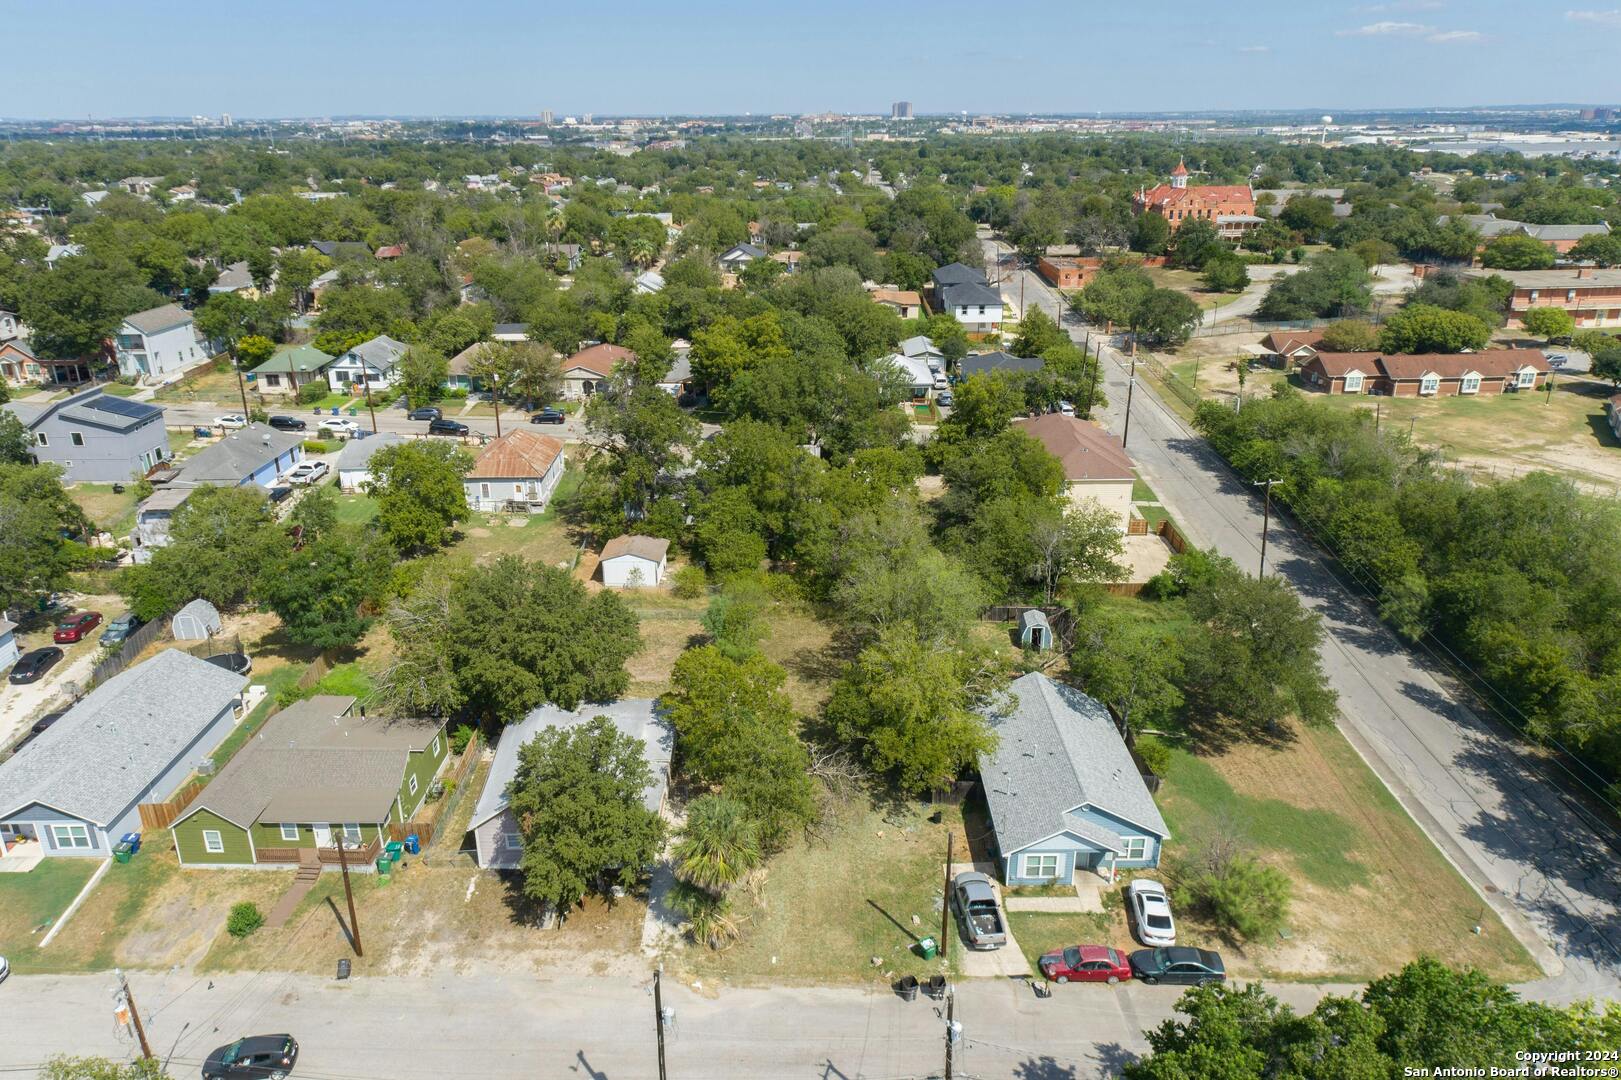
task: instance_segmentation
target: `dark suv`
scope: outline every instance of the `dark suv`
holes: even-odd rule
[[[406,417],[411,420],[426,420],[430,421],[442,419],[443,414],[440,408],[431,406],[424,406],[411,410]]]
[[[283,1078],[289,1075],[298,1057],[298,1044],[288,1033],[247,1037],[216,1049],[208,1056],[201,1070],[204,1080],[225,1080],[237,1078]]]
[[[563,424],[565,420],[565,413],[553,407],[545,407],[531,416],[529,423],[534,424]]]
[[[443,435],[466,436],[470,430],[466,424],[453,420],[439,419],[429,421],[428,430],[429,435]]]
[[[285,431],[303,431],[307,429],[307,424],[305,420],[287,415],[270,415],[267,422],[270,427]]]

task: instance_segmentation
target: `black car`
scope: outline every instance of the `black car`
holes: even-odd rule
[[[1199,986],[1212,982],[1223,982],[1226,978],[1224,964],[1219,954],[1208,950],[1178,946],[1138,950],[1130,954],[1129,963],[1135,978],[1150,985],[1158,983]]]
[[[65,709],[45,714],[31,726],[31,734],[36,735],[41,734],[67,713]]]
[[[226,1080],[230,1078],[273,1078],[279,1080],[289,1075],[298,1057],[298,1044],[289,1034],[277,1034],[246,1037],[214,1050],[207,1058],[202,1068],[202,1077],[206,1080]]]
[[[408,414],[408,420],[424,420],[433,421],[442,419],[443,415],[441,408],[429,406],[413,409]]]
[[[14,684],[26,684],[36,681],[63,657],[63,650],[53,646],[47,646],[25,653],[18,659],[9,676],[9,681]]]
[[[269,426],[276,429],[286,431],[303,431],[307,429],[307,424],[305,420],[296,417],[284,415],[270,415],[267,421]]]
[[[267,491],[267,495],[271,502],[275,503],[279,503],[284,501],[292,495],[292,488],[287,485],[277,485],[270,487]]]
[[[438,434],[443,435],[466,436],[470,430],[466,424],[454,420],[434,419],[429,422],[428,431],[429,435]]]
[[[541,409],[530,417],[530,424],[563,424],[566,418],[563,412],[550,406]]]

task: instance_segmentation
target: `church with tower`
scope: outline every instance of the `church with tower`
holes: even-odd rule
[[[1237,240],[1264,220],[1256,215],[1254,195],[1249,185],[1188,185],[1189,172],[1184,161],[1179,161],[1168,182],[1140,191],[1134,200],[1135,213],[1153,213],[1165,219],[1174,233],[1186,220],[1201,218],[1209,220],[1223,238]]]

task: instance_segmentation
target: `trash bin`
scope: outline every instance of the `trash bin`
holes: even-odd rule
[[[384,875],[388,874],[392,867],[392,860],[386,855],[382,855],[376,861],[376,869],[377,873]]]
[[[396,841],[389,841],[384,848],[384,856],[394,863],[400,860],[404,847],[403,843]]]
[[[340,415],[340,407],[336,406],[332,406],[330,410],[330,415],[335,417]]]
[[[138,852],[141,845],[141,834],[137,832],[131,832],[123,835],[120,839],[120,844],[129,844],[132,852]]]
[[[358,410],[356,406],[351,406],[347,409],[349,417],[354,417],[358,416]]]
[[[945,974],[935,974],[930,976],[926,985],[926,993],[932,998],[939,999],[943,997],[946,991],[947,981]]]
[[[351,967],[351,961],[347,958],[343,958],[338,961],[337,968],[337,980],[343,980],[349,978]]]
[[[939,949],[937,941],[932,937],[924,937],[916,943],[916,949],[921,958],[927,960],[935,958],[938,954]]]
[[[405,851],[410,854],[415,855],[419,854],[421,849],[418,834],[410,834],[405,838],[404,845]]]
[[[114,855],[115,861],[122,864],[130,862],[131,857],[133,853],[133,848],[128,843],[119,843],[114,849]]]
[[[895,985],[895,990],[902,1000],[913,1001],[917,998],[919,984],[916,977],[908,975],[901,978]]]

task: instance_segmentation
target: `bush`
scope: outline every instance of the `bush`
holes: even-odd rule
[[[265,916],[253,902],[241,902],[233,905],[228,916],[226,929],[230,935],[238,939],[242,939],[250,935],[265,924]]]
[[[303,384],[297,391],[296,400],[301,404],[311,405],[327,397],[330,391],[328,384],[321,379]]]
[[[333,447],[329,443],[317,440],[307,440],[302,444],[305,453],[314,455],[331,453]]]
[[[1292,893],[1292,884],[1282,872],[1247,855],[1229,852],[1221,857],[1207,860],[1207,865],[1188,879],[1183,887],[1188,902],[1217,925],[1243,940],[1254,940],[1278,930],[1284,923]]]
[[[1170,748],[1160,739],[1151,735],[1145,735],[1136,739],[1135,748],[1138,756],[1146,767],[1157,776],[1163,777],[1167,774],[1170,763]]]
[[[442,391],[441,399],[446,400],[466,400],[469,395],[469,391],[464,388],[447,388]]]
[[[683,599],[696,599],[702,597],[708,589],[707,577],[702,568],[694,566],[684,566],[672,574],[672,593],[675,597]]]
[[[476,733],[476,729],[472,726],[467,724],[459,724],[451,733],[449,737],[449,744],[453,753],[459,755],[464,752]]]

